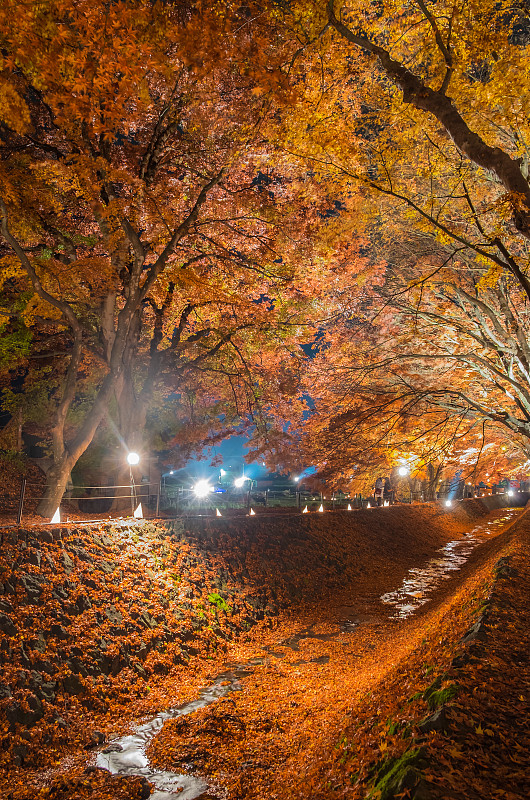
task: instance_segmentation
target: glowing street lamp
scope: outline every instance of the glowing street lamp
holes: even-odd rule
[[[398,470],[398,474],[403,477],[409,474],[409,470],[408,467],[404,466],[400,466]]]
[[[129,451],[126,459],[130,469],[130,486],[131,508],[132,515],[135,516],[135,510],[138,506],[136,494],[136,491],[132,467],[138,465],[140,460],[139,454],[133,451]]]
[[[244,476],[240,476],[242,477],[239,477],[234,480],[234,485],[238,488],[242,488],[246,480],[249,480]]]
[[[213,489],[208,480],[203,479],[198,481],[193,488],[194,493],[198,499],[202,499],[206,497]]]

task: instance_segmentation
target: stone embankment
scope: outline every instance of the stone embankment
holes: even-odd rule
[[[490,510],[492,500],[469,500],[449,512],[439,505],[402,506],[345,513],[217,519],[193,518],[170,521],[124,521],[112,524],[22,528],[1,530],[0,573],[0,731],[3,753],[1,763],[39,767],[47,748],[59,748],[72,739],[70,718],[83,711],[104,714],[111,706],[122,707],[142,697],[169,672],[186,669],[197,657],[219,659],[229,642],[246,636],[255,626],[270,627],[281,610],[289,608],[302,617],[313,607],[355,592],[372,591],[384,586],[385,576],[398,577]],[[507,499],[495,498],[496,507],[509,504]]]

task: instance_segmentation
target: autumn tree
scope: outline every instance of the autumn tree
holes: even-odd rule
[[[0,134],[2,147],[0,217],[2,248],[2,313],[12,354],[22,360],[28,389],[41,385],[42,416],[50,413],[52,463],[39,513],[49,515],[57,508],[70,472],[104,421],[110,418],[125,446],[136,446],[145,428],[146,414],[155,397],[200,397],[219,416],[222,401],[227,424],[254,411],[260,399],[255,365],[266,367],[267,353],[290,352],[308,317],[302,310],[303,291],[297,287],[311,214],[294,202],[303,180],[285,157],[272,163],[267,128],[271,111],[271,91],[279,104],[287,97],[283,76],[258,37],[250,37],[241,16],[233,17],[231,4],[181,2],[170,4],[125,0],[110,5],[56,0],[37,5],[3,4],[1,12]]]
[[[345,222],[353,212],[362,220],[362,233],[370,240],[373,261],[387,260],[387,273],[364,308],[364,318],[346,308],[339,328],[330,334],[330,346],[320,362],[312,363],[310,383],[318,408],[304,427],[320,434],[320,460],[332,474],[331,431],[343,445],[349,430],[359,447],[335,448],[341,460],[389,459],[395,445],[422,440],[417,449],[447,458],[464,430],[477,431],[476,457],[484,423],[495,426],[526,454],[528,437],[527,360],[528,245],[529,193],[527,157],[529,99],[526,78],[530,22],[526,3],[380,2],[335,2],[298,2],[271,13],[292,41],[291,81],[305,86],[305,113],[312,121],[306,128],[296,125],[296,111],[283,116],[283,133],[287,148],[313,165],[315,174],[333,182]]]

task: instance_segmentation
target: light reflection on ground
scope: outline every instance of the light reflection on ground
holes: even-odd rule
[[[465,538],[452,541],[439,550],[439,554],[433,558],[422,568],[412,568],[408,573],[401,586],[396,590],[383,594],[379,599],[384,603],[394,607],[393,619],[405,619],[430,600],[430,594],[439,586],[441,581],[449,579],[453,573],[461,568],[477,545],[486,540],[488,536],[502,528],[520,513],[520,509],[504,509],[499,516],[477,525]]]

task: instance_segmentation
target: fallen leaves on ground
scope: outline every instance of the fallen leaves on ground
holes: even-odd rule
[[[457,520],[430,506],[406,507],[335,516],[335,524],[317,517],[299,522],[294,530],[292,519],[223,521],[181,522],[173,528],[146,522],[62,527],[4,531],[0,567],[7,623],[13,626],[2,645],[3,679],[9,692],[0,702],[3,711],[18,703],[18,721],[2,723],[4,795],[15,800],[36,796],[50,780],[78,782],[71,796],[91,798],[84,770],[94,744],[90,734],[99,729],[105,739],[126,731],[131,721],[192,699],[227,664],[261,656],[263,660],[244,681],[245,689],[182,721],[176,740],[163,734],[153,744],[153,758],[169,767],[192,761],[231,797],[304,797],[356,791],[350,775],[350,752],[340,745],[350,717],[373,719],[361,733],[367,749],[361,760],[359,787],[364,783],[375,755],[398,753],[396,741],[381,728],[372,742],[370,731],[377,731],[383,715],[370,710],[380,688],[397,674],[389,709],[401,690],[410,695],[428,679],[421,660],[400,678],[401,664],[429,645],[423,661],[449,658],[452,636],[438,634],[444,612],[459,635],[471,621],[483,589],[467,589],[455,605],[401,625],[386,620],[384,607],[374,613],[374,597],[399,583],[409,567],[428,557],[452,536],[460,536],[479,515],[480,507],[473,503],[467,516]],[[367,611],[355,631],[340,630],[343,608],[350,603],[364,603]],[[34,720],[36,692],[50,665],[53,699],[40,699],[43,715]],[[20,575],[45,577],[41,594],[31,597],[20,584]],[[176,751],[175,741],[186,747],[185,757]],[[291,638],[306,628],[310,636]],[[95,668],[104,656],[105,672]],[[345,759],[339,770],[335,756]]]

